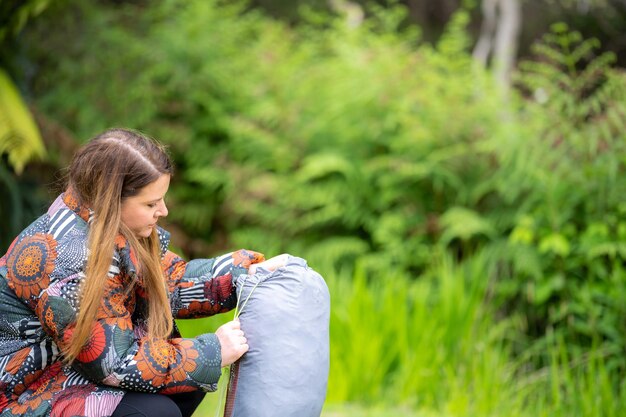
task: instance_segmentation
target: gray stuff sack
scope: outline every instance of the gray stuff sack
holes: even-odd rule
[[[241,311],[239,318],[250,348],[242,358],[232,365],[225,408],[224,417],[319,417],[326,397],[329,366],[329,332],[330,298],[326,283],[320,275],[308,266],[305,260],[290,256],[285,266],[271,272],[260,268],[255,275],[242,275],[238,277],[236,283]]]

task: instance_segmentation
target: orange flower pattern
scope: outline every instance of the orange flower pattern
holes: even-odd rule
[[[104,328],[100,322],[97,322],[93,325],[91,334],[87,342],[82,349],[78,356],[78,361],[84,363],[93,362],[101,356],[105,349],[107,340]]]
[[[33,415],[41,406],[43,401],[44,407],[52,398],[55,393],[62,389],[62,384],[67,378],[65,374],[61,371],[62,364],[58,362],[53,365],[48,367],[42,372],[37,372],[31,383],[27,378],[26,389],[19,397],[16,404],[12,404],[10,409],[13,414],[24,415]]]
[[[55,268],[56,250],[56,242],[49,233],[38,233],[21,240],[13,249],[9,255],[7,260],[8,276],[7,275],[9,285],[15,292],[19,298],[30,299],[38,296],[42,290],[48,286],[51,274]]]
[[[26,359],[30,354],[32,350],[30,347],[26,347],[13,354],[13,355],[5,367],[5,371],[12,375],[14,375],[19,371],[21,366],[26,360]]]
[[[69,189],[54,202],[46,213],[34,222],[16,238],[5,255],[0,258],[0,316],[9,317],[13,329],[0,329],[0,350],[11,353],[0,368],[0,372],[12,376],[0,385],[0,412],[7,416],[111,415],[126,390],[172,394],[199,390],[208,391],[216,389],[221,370],[220,346],[215,334],[206,334],[190,339],[175,337],[165,340],[150,340],[146,337],[147,299],[135,251],[122,235],[117,236],[108,280],[91,334],[73,365],[65,366],[60,359],[60,348],[71,340],[79,305],[79,292],[87,257],[87,235],[92,211],[82,204],[73,190]],[[170,233],[157,227],[161,246],[162,266],[167,283],[174,317],[202,317],[230,310],[235,306],[236,300],[233,279],[246,272],[251,263],[263,261],[263,254],[242,250],[209,259],[199,259],[188,262],[168,250]],[[98,401],[98,407],[94,406],[95,394],[106,401]]]
[[[167,383],[177,381],[184,380],[187,373],[194,371],[196,368],[196,364],[194,360],[198,357],[198,353],[193,347],[193,342],[182,339],[173,339],[168,341],[162,340],[148,341],[141,346],[137,356],[140,360],[138,362],[138,368],[143,378],[151,382],[154,387],[159,387]]]
[[[82,219],[86,222],[88,221],[90,216],[88,207],[81,203],[77,193],[74,191],[72,187],[68,187],[68,189],[61,196],[63,202],[66,206],[68,208],[78,215]]]
[[[38,370],[33,373],[25,375],[23,381],[20,383],[15,385],[13,392],[18,395],[21,395],[27,389],[32,386],[32,384],[38,380],[44,372],[44,370]]]

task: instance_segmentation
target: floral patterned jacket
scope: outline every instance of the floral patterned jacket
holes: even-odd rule
[[[87,259],[87,234],[91,211],[78,203],[73,191],[69,189],[58,197],[45,214],[35,221],[16,238],[0,261],[0,416],[110,416],[127,390],[168,394],[198,390],[215,391],[220,374],[221,355],[219,342],[214,334],[204,334],[194,338],[182,338],[176,329],[169,340],[151,341],[145,337],[147,302],[134,253],[121,235],[116,240],[116,246],[100,308],[90,339],[71,367],[60,360],[60,348],[71,336],[78,307],[77,293]],[[162,265],[168,284],[172,311],[175,318],[190,318],[206,316],[232,309],[237,301],[232,278],[245,273],[250,264],[262,260],[262,254],[242,250],[211,259],[200,259],[187,262],[168,250],[169,233],[158,228],[162,252]]]

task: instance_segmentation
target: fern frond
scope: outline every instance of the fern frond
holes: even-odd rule
[[[23,101],[17,89],[8,76],[5,71],[0,68],[0,154],[4,153],[8,153],[8,159],[11,164],[18,173],[22,171],[26,163],[31,160],[37,158],[42,158],[45,154],[44,146],[38,129],[28,108]]]

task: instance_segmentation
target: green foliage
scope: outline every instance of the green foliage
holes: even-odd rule
[[[8,47],[8,41],[12,40],[22,29],[28,20],[39,14],[48,7],[50,0],[42,0],[14,1],[8,0],[0,3],[0,152],[0,157],[6,154],[9,163],[17,173],[21,173],[26,163],[34,159],[43,158],[45,151],[39,131],[28,108],[24,102],[18,89],[5,69]]]
[[[0,67],[0,155],[7,154],[9,163],[13,166],[16,172],[20,173],[23,169],[26,163],[35,158],[39,158],[43,157],[45,150],[38,130],[27,107],[22,100],[16,88],[6,73]]]
[[[33,184],[27,175],[16,176],[23,173],[25,165],[35,159],[42,159],[45,154],[44,146],[38,129],[28,108],[11,80],[5,71],[0,67],[0,187],[2,191],[2,199],[0,203],[0,216],[3,220],[0,225],[0,253],[4,251],[23,227],[35,218],[39,213],[33,215],[32,209],[40,203],[39,194],[37,190],[38,184]]]
[[[561,416],[565,417],[602,416],[621,416],[626,406],[626,385],[622,379],[617,377],[606,357],[616,352],[610,352],[611,346],[594,344],[592,348],[583,355],[573,354],[562,337],[556,334],[549,334],[546,353],[549,358],[545,368],[522,377],[518,382],[519,392],[526,392],[527,398],[529,415],[538,416]]]
[[[383,397],[389,404],[408,405],[415,409],[443,411],[452,415],[491,415],[506,404],[512,416],[516,413],[510,389],[515,374],[507,362],[507,349],[500,344],[508,325],[504,323],[494,327],[488,312],[484,310],[483,300],[491,275],[484,257],[478,256],[462,267],[457,266],[446,256],[437,256],[433,267],[416,281],[405,275],[391,272],[371,282],[366,281],[362,270],[357,269],[352,280],[332,274],[326,274],[333,300],[331,322],[331,377],[328,393],[328,402],[356,401],[371,405]]]
[[[530,334],[541,337],[549,326],[565,336],[568,343],[586,347],[595,336],[623,349],[625,327],[622,318],[625,312],[622,302],[624,248],[622,243],[626,229],[623,198],[626,188],[624,181],[626,134],[626,75],[608,65],[614,58],[611,54],[593,55],[598,42],[584,39],[563,25],[555,25],[552,33],[536,46],[537,59],[522,63],[519,84],[522,91],[528,94],[523,117],[530,134],[510,142],[506,148],[500,149],[501,165],[498,174],[501,186],[509,186],[503,193],[507,203],[520,208],[510,218],[515,219],[502,254],[512,268],[510,272],[516,282],[502,287],[509,306],[527,317]],[[626,364],[620,360],[622,369]]]
[[[0,4],[0,43],[2,43],[6,38],[17,35],[25,25],[27,21],[43,12],[50,4],[52,0],[3,0]]]
[[[46,154],[41,136],[29,109],[9,73],[9,61],[12,52],[11,43],[24,26],[28,20],[41,13],[49,4],[50,0],[35,0],[21,1],[7,0],[0,2],[0,188],[3,193],[0,202],[0,248],[6,248],[25,225],[34,219],[32,209],[40,203],[38,188],[23,172],[26,164],[34,160],[42,159]]]

